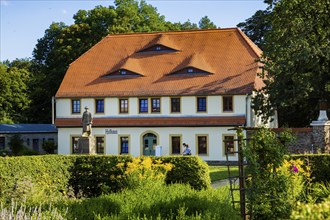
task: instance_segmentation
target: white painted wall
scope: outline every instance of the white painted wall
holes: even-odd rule
[[[235,131],[228,131],[229,127],[197,127],[193,128],[177,127],[165,128],[161,127],[153,128],[117,128],[113,127],[107,129],[117,130],[119,134],[105,134],[106,127],[102,128],[93,128],[93,136],[105,136],[105,154],[119,155],[119,135],[130,135],[130,154],[134,156],[138,156],[142,155],[142,150],[141,141],[142,137],[145,132],[152,132],[158,136],[158,142],[157,144],[162,146],[162,155],[166,156],[170,155],[170,135],[181,135],[182,139],[182,143],[187,143],[190,147],[193,155],[197,155],[197,144],[196,135],[208,135],[208,155],[199,155],[203,160],[210,161],[225,161],[226,159],[224,153],[224,146],[222,140],[223,134],[235,134]],[[81,128],[58,128],[58,154],[71,154],[71,136],[81,136]],[[230,157],[230,160],[237,160],[237,157]]]
[[[119,114],[119,98],[105,98],[105,112],[96,114],[95,111],[95,99],[89,98],[81,98],[81,114],[71,114],[71,99],[66,98],[62,99],[56,99],[56,118],[73,118],[80,117],[84,111],[84,106],[89,106],[90,110],[94,117],[123,117],[150,116],[152,117],[157,116],[202,116],[222,116],[245,115],[246,113],[246,95],[238,95],[234,97],[234,112],[222,112],[222,96],[207,96],[207,112],[205,113],[197,112],[196,105],[197,107],[196,101],[197,102],[196,96],[185,96],[181,97],[181,113],[170,113],[170,97],[161,97],[161,113],[155,113],[141,114],[139,113],[138,98],[134,97],[129,98],[129,114]],[[149,106],[151,104],[149,101]]]

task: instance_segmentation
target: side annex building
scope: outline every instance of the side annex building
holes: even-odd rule
[[[105,154],[118,155],[129,154],[134,156],[155,155],[156,146],[161,146],[161,155],[181,155],[183,150],[182,143],[190,145],[192,155],[197,155],[206,161],[225,161],[225,139],[229,150],[235,151],[237,147],[235,141],[235,132],[228,129],[238,126],[247,126],[252,127],[260,125],[260,119],[256,117],[251,107],[251,101],[254,89],[262,88],[263,82],[256,74],[261,71],[262,66],[257,61],[262,52],[242,31],[237,28],[224,29],[128,34],[109,35],[103,39],[71,64],[56,94],[56,116],[55,123],[58,130],[58,154],[73,154],[82,130],[81,119],[85,106],[88,106],[93,116],[92,134],[95,138],[97,154]],[[231,155],[230,160],[236,160],[235,154]],[[266,126],[273,127],[270,123]]]

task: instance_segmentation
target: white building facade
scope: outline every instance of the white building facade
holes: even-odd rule
[[[237,151],[237,145],[235,141],[236,133],[230,129],[236,126],[256,126],[258,119],[253,113],[251,106],[251,99],[253,92],[260,80],[256,75],[259,67],[255,60],[257,56],[256,48],[239,29],[226,29],[221,30],[144,34],[120,35],[108,36],[71,64],[56,96],[56,124],[58,131],[58,154],[73,154],[78,140],[82,132],[81,118],[85,106],[88,106],[93,116],[92,134],[95,138],[97,154],[123,155],[128,154],[133,156],[150,155],[181,155],[183,150],[182,143],[189,144],[193,155],[197,155],[206,161],[226,161],[225,151],[226,143],[228,151]],[[241,50],[241,54],[231,51],[226,41],[231,42],[238,52],[237,44],[246,50]],[[213,36],[218,36],[225,41],[218,45],[213,46],[221,47],[218,52],[211,47],[214,42],[219,43]],[[191,50],[190,36],[197,42],[202,42],[201,46],[196,46],[195,50]],[[227,56],[218,58],[209,53],[205,47],[217,54],[227,52]],[[115,47],[122,42],[117,38],[122,38],[126,43],[121,45],[121,55]],[[236,154],[229,154],[229,160],[237,160]],[[236,59],[225,58],[233,53]],[[188,43],[181,43],[183,39],[188,39]],[[221,72],[217,70],[218,66],[222,66]],[[156,67],[147,64],[156,63]],[[185,49],[190,52],[184,55]],[[117,58],[113,58],[116,53]]]

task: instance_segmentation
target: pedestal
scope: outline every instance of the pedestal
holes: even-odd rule
[[[90,137],[80,137],[78,140],[78,148],[77,153],[80,154],[96,154],[95,142],[95,138],[92,136],[88,136]]]
[[[319,151],[323,153],[330,153],[330,121],[313,121],[311,124],[311,125],[313,129],[312,133],[313,139],[314,148],[316,152]]]

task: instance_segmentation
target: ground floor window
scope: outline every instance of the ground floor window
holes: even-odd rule
[[[129,137],[127,136],[120,136],[120,154],[128,154],[129,152]]]
[[[79,137],[73,137],[72,135],[71,140],[71,150],[72,154],[77,153],[78,153],[78,141]]]
[[[197,151],[199,155],[208,154],[208,136],[206,135],[197,135]]]
[[[33,150],[39,152],[39,139],[34,139],[33,138],[32,143]]]
[[[177,135],[173,135],[170,137],[171,145],[171,154],[180,154],[181,152],[181,136]]]
[[[0,137],[0,150],[4,150],[5,148],[5,137]]]
[[[235,146],[234,141],[234,137],[236,136],[232,135],[223,135],[224,148],[223,153],[224,151],[224,155],[228,154],[228,156],[234,156]]]
[[[99,154],[104,154],[105,152],[105,143],[104,139],[106,138],[103,137],[96,137],[96,153]]]

